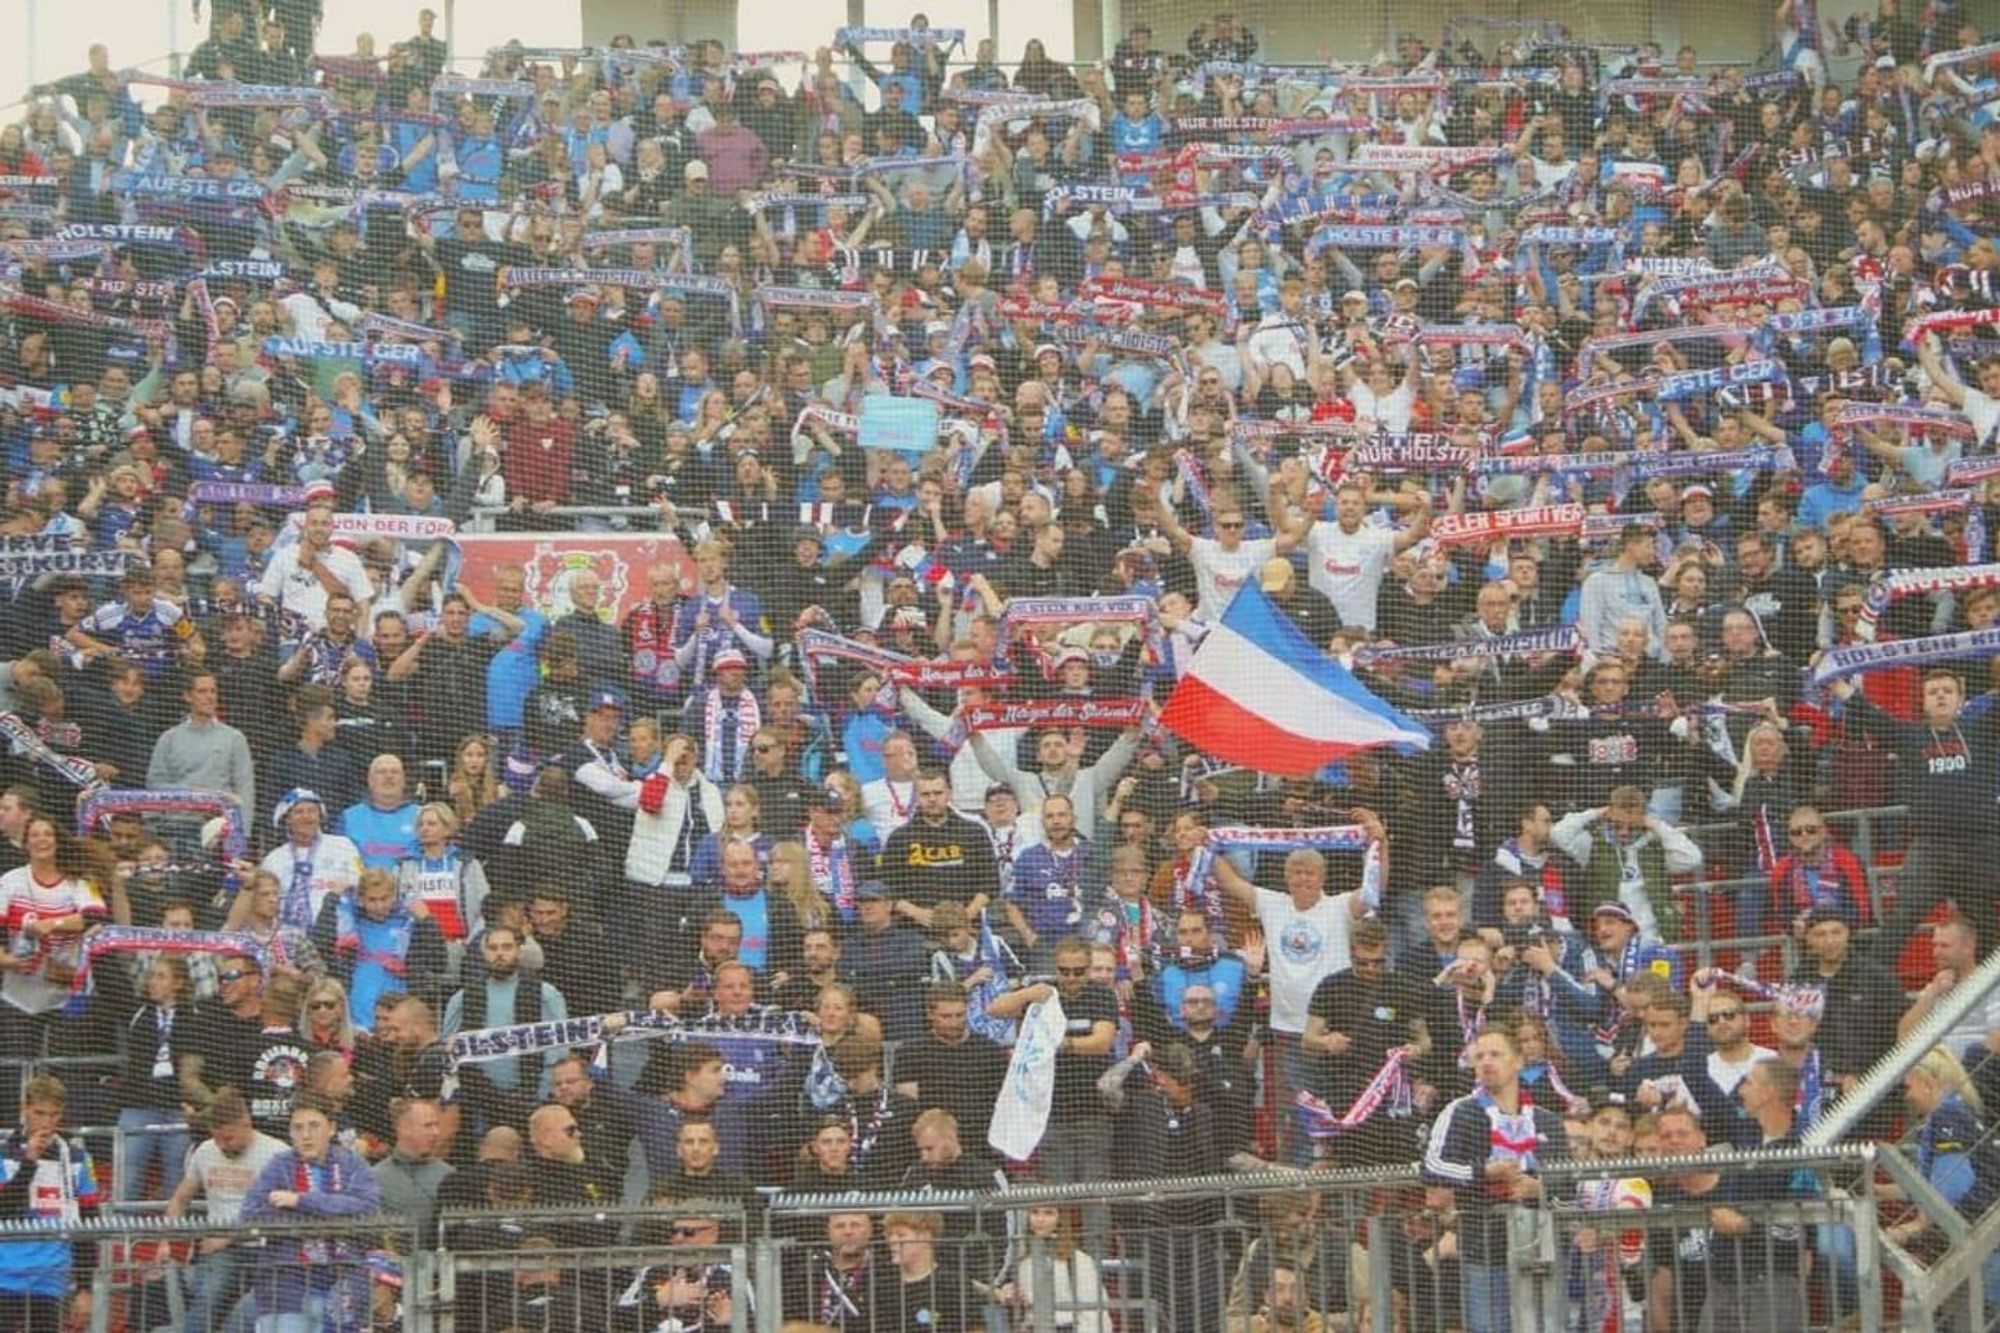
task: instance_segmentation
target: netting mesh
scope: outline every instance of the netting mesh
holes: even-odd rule
[[[1144,1181],[1255,1166],[1424,1167],[1431,1195],[1380,1253],[1418,1326],[1489,1326],[1502,1203],[1534,1196],[1540,1160],[1759,1145],[1839,1115],[1857,1138],[1958,1134],[1986,1194],[1990,1030],[1974,1008],[1895,1097],[1833,1108],[1969,978],[1993,939],[2000,566],[1988,563],[1998,422],[1986,50],[1952,5],[1827,31],[1711,7],[1550,5],[1500,21],[1403,6],[1341,22],[1291,7],[1127,11],[1099,63],[987,59],[983,5],[875,27],[771,41],[797,50],[504,48],[457,67],[429,27],[380,51],[315,52],[301,5],[217,4],[183,78],[92,70],[47,86],[0,136],[0,572],[9,582],[0,722],[0,1102],[25,1106],[0,1178],[33,1177],[32,1214],[205,1204],[212,1220],[396,1212],[426,1238],[448,1208],[670,1205],[635,1222],[465,1223],[462,1253],[698,1246],[667,1278],[618,1250],[556,1280],[511,1258],[461,1288],[461,1318],[499,1329],[530,1305],[575,1328],[641,1307],[719,1328],[748,1296],[724,1251],[747,1232],[790,1239],[783,1314],[839,1327],[1048,1327],[1050,1270],[957,1215],[756,1214],[758,1194]],[[1273,1195],[1257,1242],[1210,1197],[1160,1196],[1013,1220],[1069,1265],[1057,1302],[1193,1330],[1261,1306],[1361,1307],[1363,1229]],[[203,1265],[175,1321],[393,1305],[352,1237],[327,1233],[290,1266]],[[1673,1308],[1682,1244],[1569,1221],[1587,1309]],[[89,1275],[82,1247],[35,1279],[0,1255],[0,1296],[56,1300]],[[1856,1301],[1855,1262],[1830,1247],[1810,1301],[1831,1322]],[[1639,1178],[1562,1198],[1581,1212],[1649,1204]],[[1759,1222],[1766,1269],[1798,1275],[1798,1244]],[[1291,1268],[1252,1256],[1311,1231]]]

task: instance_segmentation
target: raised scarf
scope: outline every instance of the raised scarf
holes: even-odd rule
[[[746,688],[735,697],[736,716],[734,733],[735,743],[733,771],[724,772],[724,704],[720,688],[711,686],[706,693],[703,710],[703,772],[710,780],[719,784],[740,782],[748,766],[753,737],[761,727],[761,711],[753,693]]]

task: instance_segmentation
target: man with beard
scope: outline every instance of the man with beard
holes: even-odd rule
[[[895,1054],[896,1089],[926,1111],[946,1111],[975,1143],[984,1144],[993,1109],[1006,1075],[1008,1052],[987,1037],[971,1032],[968,1021],[968,996],[962,983],[934,982],[925,992],[926,1032],[901,1044]]]
[[[618,1204],[622,1191],[622,1180],[609,1161],[589,1157],[580,1128],[568,1107],[553,1103],[537,1108],[529,1118],[530,1170],[536,1204],[549,1208],[600,1207]],[[580,1249],[606,1247],[615,1242],[617,1223],[580,1220],[551,1227],[561,1247]],[[603,1308],[608,1295],[609,1270],[581,1273],[578,1280],[587,1289],[595,1287],[594,1297],[584,1300],[583,1308]]]
[[[611,1105],[609,1099],[597,1096],[587,1060],[583,1056],[572,1053],[561,1055],[550,1067],[549,1079],[552,1100],[568,1108],[583,1132],[583,1141],[587,1155],[614,1168],[622,1178],[629,1164],[629,1148],[636,1131],[631,1117],[624,1109]]]
[[[481,952],[485,965],[485,977],[452,994],[446,1005],[440,1034],[446,1039],[465,1031],[527,1023],[560,1022],[569,1017],[563,995],[553,986],[520,970],[520,935],[510,926],[493,923],[482,933]],[[531,1066],[529,1057],[518,1056],[466,1065],[458,1071],[463,1105],[471,1111],[476,1131],[497,1124],[519,1124],[544,1095],[548,1071],[567,1053],[559,1046],[543,1053],[540,1070]]]
[[[889,835],[880,859],[881,875],[894,894],[897,914],[928,928],[932,907],[943,901],[958,902],[971,917],[983,910],[997,888],[997,872],[991,844],[985,829],[952,809],[950,780],[941,770],[925,769],[916,777],[916,810],[913,818]]]
[[[429,1006],[419,999],[405,997],[379,1012],[373,1038],[359,1046],[353,1063],[355,1087],[350,1109],[356,1128],[385,1142],[395,1138],[391,1107],[397,1099],[426,1099],[442,1104],[442,1152],[446,1152],[460,1125],[460,1109],[444,1097],[445,1080],[450,1071],[445,1049],[437,1040],[436,1021]]]
[[[1030,952],[1030,965],[1040,970],[1048,961],[1048,949],[1055,940],[1080,929],[1086,911],[1105,897],[1104,867],[1092,843],[1077,834],[1075,808],[1069,796],[1050,795],[1041,810],[1042,840],[1021,850],[1014,863],[1012,883],[1002,901],[1008,921]],[[922,791],[920,782],[918,822],[922,824]]]
[[[1569,1156],[1567,1134],[1559,1112],[1524,1099],[1520,1081],[1522,1059],[1515,1037],[1501,1028],[1488,1028],[1472,1042],[1467,1056],[1479,1085],[1474,1092],[1448,1103],[1434,1124],[1422,1162],[1425,1183],[1449,1187],[1458,1199],[1461,1284],[1465,1327],[1469,1333],[1505,1333],[1511,1301],[1504,1204],[1529,1204],[1547,1194],[1539,1172],[1542,1163]]]
[[[1424,1015],[1433,1002],[1416,979],[1387,967],[1387,928],[1374,917],[1355,922],[1350,947],[1350,966],[1323,979],[1312,994],[1300,1047],[1318,1067],[1310,1081],[1328,1109],[1337,1117],[1346,1113],[1395,1050],[1417,1059],[1429,1051],[1431,1042]],[[1413,1159],[1415,1152],[1414,1122],[1384,1107],[1384,1113],[1369,1115],[1353,1133],[1331,1140],[1341,1166],[1374,1166]]]
[[[873,1317],[874,1292],[883,1288],[884,1275],[878,1274],[872,1220],[866,1212],[844,1212],[828,1215],[825,1224],[825,1246],[817,1248],[799,1247],[792,1252],[797,1256],[787,1286],[786,1312],[840,1333],[867,1333],[877,1327]]]

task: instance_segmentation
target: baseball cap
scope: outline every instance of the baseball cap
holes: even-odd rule
[[[1054,657],[1053,664],[1059,668],[1071,662],[1090,662],[1090,654],[1080,647],[1068,646],[1058,650]]]
[[[610,709],[622,712],[626,709],[626,700],[623,694],[618,691],[606,688],[594,691],[589,697],[587,711],[593,712],[605,709]]]
[[[317,793],[307,788],[294,788],[286,793],[275,805],[273,813],[273,827],[283,830],[291,812],[302,805],[309,804],[320,807],[324,812],[324,803]]]
[[[824,536],[818,528],[809,524],[802,524],[794,528],[792,538],[794,543],[801,541],[811,541],[817,544],[824,545]]]
[[[1264,562],[1259,571],[1259,582],[1262,589],[1267,592],[1274,592],[1288,585],[1295,575],[1289,560],[1281,557],[1274,557]]]
[[[1033,359],[1038,359],[1045,354],[1052,354],[1062,357],[1062,350],[1058,345],[1051,343],[1042,343],[1035,347],[1033,353]]]
[[[1612,901],[1599,904],[1591,912],[1592,919],[1602,916],[1610,916],[1636,926],[1637,922],[1630,909],[1620,902]]]
[[[812,801],[812,808],[844,813],[846,806],[845,797],[839,792],[830,788],[823,788]]]
[[[684,169],[684,176],[685,180],[709,179],[710,171],[706,162],[699,159],[695,159],[688,162]]]
[[[892,897],[886,884],[878,880],[865,880],[856,885],[855,894],[857,901],[887,901]]]
[[[731,669],[748,670],[747,660],[739,650],[732,648],[725,648],[714,656],[711,665],[711,669],[718,672]]]

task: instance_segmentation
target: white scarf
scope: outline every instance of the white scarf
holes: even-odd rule
[[[740,782],[748,765],[753,737],[761,727],[761,711],[753,693],[746,688],[736,696],[736,742],[734,771],[724,773],[722,735],[724,701],[719,687],[709,687],[704,703],[703,724],[704,731],[703,772],[710,780],[719,784]]]

